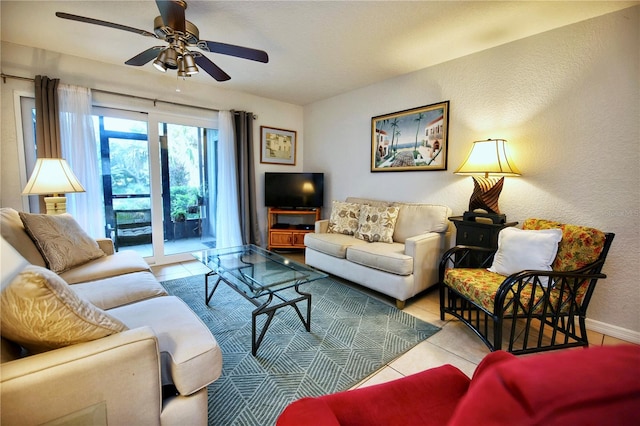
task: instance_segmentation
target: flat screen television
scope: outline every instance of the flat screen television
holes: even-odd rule
[[[324,196],[324,173],[286,173],[266,172],[264,183],[265,206],[270,207],[301,209],[322,207]]]

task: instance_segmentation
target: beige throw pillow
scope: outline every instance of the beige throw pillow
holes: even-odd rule
[[[45,268],[29,265],[4,288],[0,296],[0,310],[3,314],[0,318],[0,329],[2,337],[17,343],[35,353],[101,338],[128,329],[125,325],[117,319],[76,295],[66,282],[56,274]]]
[[[32,214],[20,212],[20,217],[27,232],[35,243],[45,260],[49,269],[57,273],[61,273],[70,269],[106,255],[99,247],[96,241],[86,234],[72,216],[68,214],[56,215]]]
[[[365,205],[360,210],[359,224],[354,237],[370,242],[380,242],[393,243],[393,234],[398,216],[399,208],[396,206],[388,206],[390,207]]]
[[[358,227],[360,212],[361,208],[361,204],[342,202],[334,200],[332,203],[332,208],[328,228],[328,232],[349,235],[353,235]]]

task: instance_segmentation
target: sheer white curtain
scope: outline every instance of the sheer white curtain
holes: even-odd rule
[[[217,165],[218,169],[217,190],[215,223],[216,229],[216,247],[218,248],[242,245],[238,192],[235,140],[233,117],[231,111],[220,111],[219,116],[218,145],[218,158]]]
[[[98,154],[92,116],[92,102],[90,89],[71,85],[59,84],[58,89],[60,116],[60,129],[62,153],[62,157],[66,159],[71,168],[86,190],[86,193],[67,194],[67,210],[87,233],[94,238],[105,237],[103,199],[103,194],[98,163]]]

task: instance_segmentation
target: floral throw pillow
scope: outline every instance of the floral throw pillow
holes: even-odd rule
[[[353,235],[358,227],[360,212],[362,204],[342,202],[333,200],[332,207],[328,228],[328,232],[349,235]]]
[[[393,235],[399,211],[399,207],[395,206],[379,206],[363,205],[360,211],[358,227],[355,233],[355,237],[369,242],[378,242],[393,243]]]

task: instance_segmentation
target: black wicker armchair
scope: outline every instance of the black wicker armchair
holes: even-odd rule
[[[614,235],[590,228],[537,219],[529,219],[524,222],[523,230],[561,229],[562,235],[551,270],[525,270],[505,276],[486,270],[492,265],[496,250],[469,246],[457,246],[447,251],[441,260],[439,274],[440,308],[441,319],[445,320],[445,314],[453,315],[472,329],[492,351],[503,349],[515,354],[521,354],[579,346],[589,346],[585,323],[587,308],[598,280],[607,278],[601,271]],[[472,255],[475,262],[480,258],[481,264],[478,268],[462,268]]]

